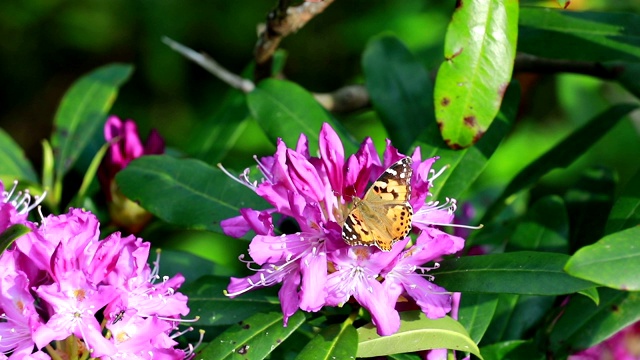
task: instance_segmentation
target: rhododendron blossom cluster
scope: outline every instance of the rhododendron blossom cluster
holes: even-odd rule
[[[380,335],[390,335],[398,330],[401,321],[395,305],[401,297],[411,299],[430,318],[439,318],[451,311],[451,294],[432,282],[433,278],[425,273],[431,269],[423,265],[463,249],[465,239],[443,232],[440,227],[453,223],[456,200],[448,199],[442,204],[427,200],[433,181],[442,173],[431,170],[436,158],[422,159],[419,147],[411,155],[413,168],[411,204],[414,210],[413,223],[414,240],[410,236],[397,242],[388,253],[375,247],[347,245],[342,239],[341,229],[356,196],[362,196],[370,182],[374,181],[392,164],[405,157],[388,142],[382,158],[379,157],[370,138],[365,139],[356,153],[346,158],[342,142],[332,127],[325,123],[319,135],[319,156],[311,156],[307,138],[302,134],[295,148],[289,148],[279,139],[275,155],[257,159],[258,166],[264,177],[261,182],[250,181],[248,169],[238,179],[273,206],[267,210],[241,209],[240,216],[222,221],[222,227],[227,235],[241,237],[251,230],[256,233],[248,247],[252,260],[247,262],[257,273],[246,278],[232,278],[227,290],[229,296],[237,296],[247,291],[280,283],[279,297],[286,324],[288,318],[299,309],[315,312],[326,306],[341,306],[352,298],[369,311]],[[285,219],[295,220],[300,230],[293,233],[282,233],[277,226]]]
[[[175,337],[180,334],[177,329],[183,315],[188,314],[187,297],[175,290],[185,281],[181,275],[159,278],[157,260],[153,269],[147,263],[151,244],[133,236],[122,237],[120,233],[114,233],[101,240],[98,220],[92,213],[79,209],[71,209],[65,214],[43,218],[40,225],[27,221],[25,215],[20,216],[7,192],[0,204],[0,224],[21,223],[30,228],[31,232],[18,238],[13,245],[0,256],[0,351],[0,358],[18,359],[31,358],[39,359],[76,357],[87,358],[183,359],[192,355],[192,349],[183,350],[176,347]]]

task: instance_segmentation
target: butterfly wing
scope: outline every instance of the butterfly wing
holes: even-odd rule
[[[389,251],[394,243],[407,236],[411,229],[411,218],[413,214],[412,209],[409,203],[411,192],[410,180],[412,175],[411,158],[403,158],[385,170],[381,176],[370,187],[361,201],[357,201],[355,206],[344,223],[342,235],[344,240],[351,245],[374,245],[384,251]]]

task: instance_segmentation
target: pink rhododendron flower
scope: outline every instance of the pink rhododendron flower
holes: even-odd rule
[[[236,180],[247,186],[273,206],[265,210],[241,209],[239,216],[221,222],[225,234],[240,238],[250,231],[256,233],[248,248],[252,261],[246,261],[257,273],[245,278],[232,278],[227,291],[229,296],[236,296],[250,290],[282,283],[279,295],[285,321],[298,309],[314,312],[325,306],[340,306],[353,298],[370,312],[380,335],[388,335],[398,331],[399,315],[395,308],[400,295],[414,300],[430,319],[441,317],[451,310],[451,294],[431,282],[433,278],[425,274],[430,269],[421,265],[459,251],[464,245],[464,239],[442,232],[438,227],[452,224],[456,203],[455,199],[448,199],[442,204],[427,200],[434,179],[441,174],[431,170],[436,158],[422,160],[419,148],[411,155],[413,172],[411,182],[412,192],[409,201],[414,210],[413,227],[417,236],[415,242],[409,237],[396,243],[388,253],[375,247],[357,246],[351,247],[342,240],[342,226],[353,205],[354,197],[361,198],[370,183],[376,180],[388,167],[407,156],[400,153],[388,141],[383,157],[379,157],[370,138],[365,139],[355,154],[345,157],[342,142],[330,125],[324,124],[319,135],[319,156],[310,156],[307,138],[302,134],[294,150],[278,139],[275,155],[256,159],[264,178],[259,182],[249,180],[248,169]],[[283,220],[297,223],[298,232],[282,232],[278,227]]]
[[[118,189],[114,179],[117,173],[126,167],[131,161],[144,155],[163,154],[165,148],[164,141],[155,129],[151,131],[144,145],[139,136],[136,123],[131,120],[121,121],[117,116],[110,116],[106,122],[104,130],[105,141],[112,142],[99,169],[98,178],[104,191],[107,196],[109,212],[114,223],[132,233],[138,233],[151,218],[151,214],[124,196]]]
[[[11,359],[32,358],[49,358],[43,350],[52,351],[51,347],[44,348],[55,341],[68,344],[55,351],[73,348],[91,358],[130,357],[140,359],[158,358],[179,359],[192,357],[192,350],[175,349],[177,343],[173,340],[182,316],[188,314],[187,297],[176,291],[185,280],[182,276],[159,278],[157,261],[152,269],[147,263],[150,245],[133,236],[123,237],[117,232],[101,240],[98,219],[89,212],[72,208],[67,214],[45,217],[40,226],[29,224],[33,231],[17,239],[12,247],[0,255],[0,267],[4,270],[0,276],[0,309],[3,314],[0,319],[0,351]]]

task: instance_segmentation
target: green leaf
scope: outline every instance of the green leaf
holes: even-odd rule
[[[263,359],[267,356],[299,327],[305,320],[304,314],[300,310],[289,318],[287,327],[283,327],[283,314],[280,312],[258,313],[243,321],[232,326],[211,342],[197,357],[206,360],[223,359],[247,359],[258,360]]]
[[[537,7],[522,7],[520,10],[518,50],[530,54],[549,58],[594,61],[600,62],[611,60],[636,61],[640,58],[640,16],[633,13],[594,12],[584,11],[579,12]]]
[[[133,70],[133,66],[121,64],[110,64],[97,69],[77,80],[65,94],[57,111],[54,122],[54,132],[52,136],[52,144],[55,156],[56,181],[60,181],[64,174],[69,170],[91,138],[93,134],[104,122],[107,114],[117,97],[118,89],[130,76]]]
[[[0,180],[2,180],[4,184],[9,184],[15,180],[22,180],[34,183],[38,183],[38,178],[31,164],[26,157],[23,150],[19,146],[1,127],[0,129],[0,160]]]
[[[162,275],[173,276],[179,273],[185,277],[185,285],[179,290],[182,291],[185,289],[186,284],[189,284],[205,276],[209,276],[214,274],[217,264],[203,258],[184,251],[161,248],[156,250],[161,250],[162,268]],[[228,278],[223,278],[222,282],[228,285]],[[218,279],[217,277],[214,281]]]
[[[517,83],[512,83],[508,88],[499,113],[486,133],[474,146],[459,150],[453,150],[443,141],[436,123],[431,123],[419,137],[415,145],[421,147],[423,158],[438,156],[440,160],[435,164],[445,164],[450,167],[435,180],[435,184],[431,191],[434,199],[440,199],[445,196],[455,198],[459,197],[473,183],[486,167],[488,161],[502,140],[510,129],[516,116],[520,99],[520,89]]]
[[[458,312],[458,320],[467,330],[471,338],[475,343],[479,343],[483,337],[495,313],[498,302],[497,296],[493,294],[483,294],[465,293],[461,295],[460,304]]]
[[[548,196],[537,201],[529,209],[525,217],[517,226],[515,232],[511,235],[511,239],[507,246],[507,252],[527,250],[532,250],[563,253],[568,253],[569,221],[563,200],[557,196]]]
[[[472,353],[481,358],[479,351],[474,341],[470,338],[463,326],[449,317],[445,317],[435,320],[429,319],[420,311],[400,312],[401,322],[399,331],[393,335],[385,336],[378,336],[376,327],[370,324],[357,329],[359,342],[357,357],[369,357],[433,349],[452,349]]]
[[[382,121],[393,144],[402,152],[406,152],[426,126],[435,122],[432,100],[433,96],[433,86],[430,76],[424,67],[399,39],[389,35],[384,35],[372,39],[368,44],[363,54],[362,63],[366,86],[374,108]]]
[[[481,0],[477,1],[457,1],[457,7],[447,31],[444,51],[446,61],[440,66],[436,80],[434,95],[436,116],[443,138],[451,148],[465,148],[476,142],[482,137],[497,114],[512,73],[516,47],[519,3],[515,0]]]
[[[109,148],[111,144],[106,142],[98,151],[94,156],[87,170],[84,175],[80,188],[76,196],[72,202],[73,206],[77,208],[81,208],[85,201],[87,192],[91,183],[94,179],[103,158]]]
[[[537,324],[544,318],[548,311],[553,305],[555,298],[550,296],[539,296],[506,294],[500,294],[497,308],[491,323],[487,330],[482,344],[489,344],[501,341],[521,339],[534,329]]]
[[[307,344],[296,358],[296,360],[318,360],[323,359],[327,360],[334,359],[354,359],[358,346],[358,334],[355,328],[348,322],[343,324],[334,324],[324,329]]]
[[[507,341],[494,344],[480,348],[481,353],[485,360],[518,360],[522,359],[535,360],[542,360],[546,359],[546,356],[538,350],[535,344],[530,340],[513,340],[511,341]]]
[[[637,80],[640,76],[640,63],[634,63],[613,61],[604,63],[602,65],[612,76],[616,81],[637,98],[640,98],[640,84]]]
[[[223,295],[229,283],[229,278],[225,277],[208,276],[204,276],[179,290],[188,296],[190,309],[198,309],[197,315],[201,316],[196,324],[206,326],[232,325],[237,323],[256,313],[274,311],[278,310],[280,307],[277,297],[267,295],[264,290],[249,292],[233,298]]]
[[[244,93],[234,89],[229,91],[225,99],[215,114],[207,121],[201,123],[193,133],[189,151],[188,152],[192,154],[197,158],[211,164],[217,164],[237,142],[247,125],[249,116],[249,112]]]
[[[549,350],[556,354],[555,358],[562,358],[562,355],[571,354],[590,347],[600,342],[640,319],[640,292],[623,292],[611,289],[603,288],[600,291],[601,298],[600,305],[596,306],[591,300],[583,296],[572,296],[569,302],[564,308],[562,315],[556,322],[549,335]]]
[[[246,187],[238,183],[218,169],[209,166],[199,160],[187,159],[178,159],[162,155],[160,156],[144,156],[133,161],[124,169],[117,174],[116,181],[122,192],[130,199],[138,203],[147,210],[167,222],[196,229],[205,229],[221,233],[220,221],[239,215],[239,209],[248,207],[263,209],[267,204],[257,195]]]
[[[16,240],[20,237],[31,232],[30,228],[21,224],[14,224],[3,231],[0,235],[0,255]]]
[[[569,213],[571,228],[571,253],[582,247],[590,245],[600,239],[604,234],[604,229],[613,204],[617,181],[617,176],[608,168],[599,167],[597,168],[591,168],[585,171],[577,182],[565,193],[565,199]]]
[[[613,206],[608,218],[605,229],[605,234],[609,234],[640,224],[640,171],[639,169],[628,182]]]
[[[502,293],[533,295],[554,295],[567,294],[593,287],[593,283],[572,277],[564,272],[563,268],[569,257],[568,255],[553,253],[524,251],[520,252],[463,257],[441,261],[440,268],[430,271],[435,278],[435,283],[453,292]]]
[[[556,0],[556,1],[563,9],[567,9],[571,2],[570,0]]]
[[[566,167],[583,154],[592,144],[598,140],[605,134],[621,119],[628,113],[637,108],[637,105],[631,104],[619,104],[612,107],[597,116],[579,129],[574,132],[540,157],[526,167],[513,178],[499,197],[486,212],[481,222],[484,223],[498,214],[505,204],[505,200],[513,194],[533,184],[544,175],[554,169]]]
[[[605,286],[622,290],[633,291],[640,290],[640,246],[637,245],[640,238],[640,225],[619,232],[608,235],[592,245],[581,248],[573,255],[565,266],[565,270],[570,274],[576,277],[594,282]]]
[[[251,113],[271,141],[275,144],[277,138],[281,138],[290,147],[295,147],[301,134],[308,138],[310,154],[315,154],[318,149],[319,132],[324,123],[329,123],[342,139],[346,153],[353,153],[357,149],[350,136],[336,123],[307,90],[294,83],[286,81],[273,79],[268,79],[260,82],[254,91],[247,94],[247,103]]]
[[[599,294],[597,287],[593,287],[593,288],[583,290],[578,292],[580,294],[585,296],[593,301],[595,305],[598,305],[600,301]]]

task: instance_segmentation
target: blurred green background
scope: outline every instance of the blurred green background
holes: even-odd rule
[[[0,125],[23,147],[38,169],[41,159],[41,140],[50,136],[52,120],[61,97],[75,79],[99,66],[115,61],[135,64],[134,76],[122,89],[113,109],[115,115],[136,120],[144,138],[151,128],[157,128],[164,137],[169,147],[179,152],[187,151],[189,142],[201,124],[215,121],[214,114],[228,90],[226,85],[163,44],[160,37],[167,36],[198,51],[204,51],[234,73],[240,73],[250,63],[258,25],[274,5],[275,1],[105,0],[24,0],[0,2],[0,35],[5,40],[0,43]],[[347,84],[362,83],[360,59],[369,37],[390,31],[403,40],[433,74],[442,60],[442,47],[446,28],[456,1],[430,0],[336,0],[328,9],[293,36],[286,38],[281,45],[288,55],[284,73],[287,78],[314,92],[328,92]],[[582,76],[519,74],[523,95],[518,122],[478,182],[475,190],[502,186],[518,171],[578,126],[583,124],[612,103],[633,99],[617,85]],[[640,121],[622,122],[567,171],[551,173],[544,181],[552,192],[572,184],[588,166],[603,165],[615,168],[622,183],[638,169]],[[272,153],[272,147],[256,126],[250,124],[223,163],[229,168],[238,170],[251,163],[253,154],[264,155]],[[338,116],[358,138],[371,135],[381,149],[385,134],[372,111]],[[640,11],[639,2],[598,0],[594,1],[572,1],[570,10]],[[520,1],[521,5],[559,7],[555,2]]]

